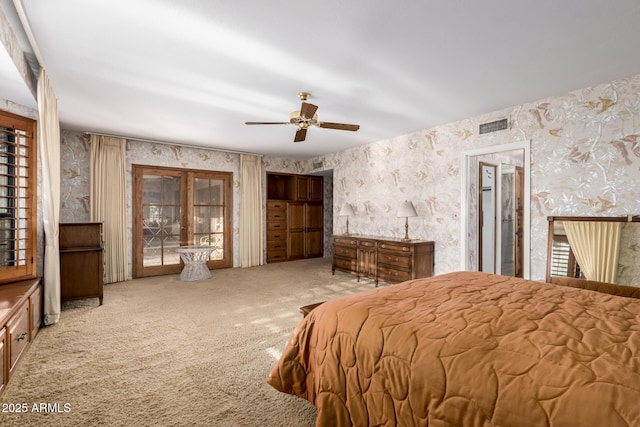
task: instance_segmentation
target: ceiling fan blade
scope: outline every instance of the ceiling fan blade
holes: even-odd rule
[[[245,122],[246,125],[267,125],[274,124],[278,125],[283,124],[292,124],[289,122]]]
[[[316,126],[323,128],[342,130],[355,131],[357,131],[361,125],[353,124],[335,123],[329,122],[319,122]]]
[[[304,141],[306,137],[307,130],[306,128],[304,129],[300,129],[296,132],[294,140],[294,142],[299,142]]]
[[[309,119],[313,118],[313,117],[316,112],[318,108],[317,106],[309,103],[303,102],[302,103],[302,104],[300,112],[300,116],[304,118]]]

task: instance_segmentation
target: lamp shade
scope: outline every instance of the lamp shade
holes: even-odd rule
[[[417,213],[414,206],[412,202],[408,201],[406,201],[401,204],[397,214],[397,217],[413,217],[417,216]]]
[[[353,216],[356,214],[355,213],[352,206],[349,203],[345,203],[341,208],[339,215],[340,216]]]

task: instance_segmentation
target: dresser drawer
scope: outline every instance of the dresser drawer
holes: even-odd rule
[[[268,231],[267,232],[267,241],[277,241],[281,240],[286,242],[286,230],[270,230]]]
[[[284,250],[278,250],[270,251],[268,252],[267,261],[269,263],[282,261],[286,261],[287,257],[286,256],[286,249],[282,249]]]
[[[286,239],[280,239],[282,240],[268,241],[267,242],[267,249],[269,252],[273,251],[282,250],[286,250]]]
[[[281,220],[283,221],[267,221],[267,230],[280,230],[285,231],[286,229],[286,220]]]
[[[355,260],[357,255],[357,249],[354,247],[334,245],[334,256],[339,257],[350,258]]]
[[[268,210],[267,213],[267,220],[270,221],[286,221],[286,210]]]
[[[334,244],[338,245],[347,246],[351,246],[355,248],[357,246],[357,242],[355,239],[347,237],[334,237],[333,240]]]
[[[372,240],[359,240],[357,244],[358,248],[367,249],[372,249],[376,248],[376,241]]]
[[[406,281],[411,279],[411,273],[407,271],[403,271],[385,267],[379,266],[377,271],[378,273],[378,280],[383,281],[389,283],[394,283]]]
[[[30,341],[29,332],[29,313],[28,304],[26,303],[21,306],[19,310],[7,325],[9,336],[9,350],[10,354],[9,359],[9,370],[13,371],[16,363]]]
[[[411,257],[407,256],[399,255],[391,253],[379,251],[378,254],[378,264],[384,264],[402,269],[408,269],[411,265]]]
[[[378,247],[379,251],[384,252],[407,253],[413,253],[414,245],[411,245],[393,242],[388,242],[384,241],[378,243]]]
[[[268,202],[267,200],[267,209],[270,210],[282,210],[286,212],[286,202],[284,201],[269,200]]]
[[[333,262],[335,267],[336,268],[347,271],[351,271],[356,272],[357,270],[357,263],[355,258],[351,259],[338,258],[334,258]]]

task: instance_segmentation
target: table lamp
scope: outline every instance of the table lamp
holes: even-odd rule
[[[405,217],[405,237],[401,240],[407,242],[411,241],[408,234],[408,217],[414,217],[418,215],[412,202],[406,201],[401,204],[396,217]]]
[[[349,230],[349,216],[355,215],[353,208],[349,203],[344,203],[340,211],[339,216],[346,216],[346,231],[343,235],[348,236],[350,235]]]

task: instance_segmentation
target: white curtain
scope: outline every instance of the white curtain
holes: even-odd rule
[[[240,154],[240,161],[241,172],[240,181],[240,245],[241,267],[249,267],[263,264],[263,237],[262,198],[261,194],[262,186],[262,179],[261,160],[259,156]]]
[[[617,278],[617,270],[619,254],[621,222],[583,221],[563,221],[564,226],[570,246],[583,273],[588,280],[610,283],[615,283]]]
[[[46,326],[57,323],[60,317],[60,272],[59,239],[60,193],[60,131],[56,96],[45,69],[41,68],[39,74],[37,89],[37,93],[39,116],[39,131],[40,153],[42,165],[42,191],[43,221],[45,238],[43,287],[44,293],[44,322]]]
[[[91,155],[90,174],[91,178],[90,201],[90,213],[91,221],[103,222],[103,232],[105,263],[105,283],[112,283],[127,280],[128,260],[126,234],[126,171],[125,148],[126,141],[124,139],[105,136],[91,135]]]

